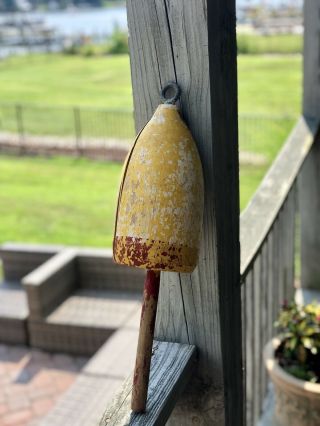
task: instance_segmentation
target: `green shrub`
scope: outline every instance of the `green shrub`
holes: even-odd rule
[[[84,44],[84,45],[80,47],[79,52],[82,56],[89,57],[97,56],[98,52],[98,50],[96,46],[92,44]]]
[[[104,43],[100,44],[94,44],[89,41],[91,40],[85,40],[80,43],[75,43],[63,49],[63,53],[69,55],[78,55],[88,57],[93,57],[102,56],[108,54],[124,54],[129,53],[128,42],[128,35],[126,31],[122,31],[117,27],[115,27],[112,34],[108,38]]]
[[[73,44],[69,45],[71,46],[64,47],[62,53],[66,54],[67,55],[78,55],[79,53],[79,46],[73,43]]]
[[[116,27],[108,40],[105,52],[108,54],[120,54],[129,53],[128,42],[128,35],[126,31],[123,31]]]
[[[247,54],[252,53],[251,50],[248,38],[241,35],[240,34],[237,38],[237,45],[238,53],[241,54]]]
[[[293,302],[289,304],[285,303],[280,314],[279,319],[275,325],[279,328],[282,336],[280,345],[275,354],[279,361],[280,366],[290,374],[300,379],[316,383],[320,383],[320,304],[313,303],[300,307]]]

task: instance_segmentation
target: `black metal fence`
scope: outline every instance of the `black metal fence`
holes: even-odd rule
[[[278,116],[271,116],[248,114],[239,114],[239,141],[240,161],[256,163],[263,162],[271,165],[271,163],[278,153],[297,120],[297,117],[288,115]]]
[[[40,105],[0,104],[0,143],[11,144],[17,144],[23,147],[34,145],[61,147],[69,147],[83,153],[86,147],[101,147],[111,144],[115,147],[118,143],[123,146],[123,142],[132,141],[135,135],[133,113],[129,110],[111,111],[113,110],[78,107],[49,107]],[[239,117],[239,138],[240,160],[244,162],[264,162],[271,163],[295,122],[296,117],[288,116],[270,116],[242,114]]]

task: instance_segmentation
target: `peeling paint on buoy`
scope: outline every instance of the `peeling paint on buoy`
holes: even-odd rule
[[[203,177],[201,164],[196,145],[189,130],[181,118],[176,105],[164,104],[158,107],[153,116],[137,138],[125,164],[119,196],[115,231],[113,247],[114,259],[117,263],[148,269],[182,272],[192,272],[197,263],[203,212]]]

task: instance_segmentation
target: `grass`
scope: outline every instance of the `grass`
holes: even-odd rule
[[[11,241],[49,242],[77,245],[110,246],[111,242],[117,189],[121,166],[116,164],[92,162],[84,159],[56,158],[19,158],[0,156],[0,242]],[[59,125],[60,134],[68,134],[73,112],[71,107],[75,105],[114,109],[132,108],[129,60],[127,56],[89,58],[58,55],[37,55],[30,57],[18,57],[0,62],[0,99],[9,102],[61,106],[65,108],[54,114],[52,109],[38,108],[37,114],[29,112],[29,131],[52,134]],[[275,56],[241,55],[238,59],[239,80],[240,148],[246,151],[253,151],[264,156],[265,164],[261,166],[242,165],[240,172],[240,187],[241,209],[246,205],[281,146],[294,122],[291,118],[281,121],[273,120],[275,115],[297,116],[300,109],[301,87],[301,58],[297,55]],[[96,117],[84,122],[83,133],[97,132],[102,123],[107,127],[107,118],[92,112]],[[123,132],[131,118],[126,118],[119,127]],[[5,128],[5,114],[0,112],[0,124]]]
[[[71,245],[111,246],[116,201],[121,165],[113,163],[102,163],[90,161],[85,159],[57,158],[48,159],[42,158],[34,158],[12,157],[1,155],[0,160],[1,177],[0,182],[0,242],[11,241],[22,241],[48,243],[63,243]]]
[[[52,54],[50,55],[35,55],[15,57],[0,61],[0,96],[1,102],[12,103],[69,107],[76,106],[115,109],[132,109],[132,95],[129,62],[128,55],[119,55],[103,57],[87,57]],[[297,114],[300,109],[301,85],[301,57],[297,55],[260,56],[252,55],[239,55],[238,60],[239,88],[239,113],[260,113],[270,115]]]
[[[302,53],[303,35],[293,34],[267,35],[246,34],[239,33],[237,36],[238,52],[241,54],[289,54]]]
[[[129,60],[127,55],[92,58],[58,55],[34,55],[30,57],[17,57],[0,62],[0,99],[8,101],[10,105],[0,105],[0,131],[17,132],[16,108],[10,103],[18,103],[23,105],[22,113],[25,134],[71,136],[75,133],[75,124],[73,106],[80,106],[81,128],[83,136],[88,137],[132,138],[134,134],[133,118],[131,113],[132,105],[131,83],[129,72]],[[297,56],[255,56],[243,55],[238,58],[239,80],[239,98],[240,126],[248,129],[249,121],[243,115],[251,115],[251,130],[241,131],[240,143],[245,145],[244,149],[248,149],[248,145],[258,133],[265,133],[265,140],[274,143],[277,149],[279,142],[277,126],[265,118],[261,120],[259,115],[268,116],[285,115],[296,116],[300,108],[301,87],[301,58]],[[256,141],[253,146],[263,148],[263,152],[268,152],[267,144]],[[102,109],[120,110],[122,106],[128,112],[107,112]],[[95,107],[86,108],[87,104]],[[274,130],[270,131],[269,123]],[[283,141],[283,132],[280,137]]]
[[[263,117],[258,117],[251,116],[247,118],[244,115],[239,121],[239,143],[240,151],[248,152],[250,158],[250,153],[258,154],[266,162],[262,165],[240,164],[240,209],[243,210],[251,198],[254,192],[258,187],[264,175],[279,151],[283,143],[293,127],[295,123],[295,119],[289,118],[281,119],[277,120],[273,118]]]
[[[0,105],[0,131],[16,133],[18,128],[17,119],[17,108],[20,108],[23,122],[23,132],[27,135],[44,135],[65,136],[69,138],[75,137],[75,114],[79,115],[81,126],[81,134],[83,137],[104,139],[109,138],[126,139],[134,137],[134,124],[132,111],[112,111],[92,108],[54,107],[31,105],[27,105],[17,106],[9,104]]]
[[[258,166],[251,165],[247,165],[240,168],[240,211],[244,210],[251,198],[255,190],[259,185],[265,174],[268,169],[268,165]]]
[[[117,195],[121,166],[114,163],[101,163],[83,159],[76,159],[59,157],[49,158],[29,158],[0,155],[0,162],[1,177],[0,182],[0,243],[7,241],[22,241],[46,243],[62,243],[70,245],[79,245],[103,247],[111,246]],[[241,210],[245,207],[252,195],[252,189],[258,186],[267,169],[266,166],[250,166],[242,167],[240,171],[241,187]]]
[[[4,102],[11,102],[23,104],[36,104],[52,106],[90,106],[115,109],[132,109],[132,102],[130,72],[128,55],[119,55],[104,57],[93,57],[70,56],[59,54],[48,54],[19,56],[0,61],[0,99]]]
[[[249,153],[258,154],[264,158],[267,164],[270,164],[276,156],[283,143],[296,121],[295,117],[285,116],[283,118],[271,117],[266,117],[258,115],[242,115],[239,119],[239,143],[240,151],[244,151]]]
[[[240,114],[260,114],[270,116],[298,115],[301,109],[302,79],[302,57],[298,55],[285,56],[287,55],[240,55],[238,58],[238,81],[239,103],[239,110]]]

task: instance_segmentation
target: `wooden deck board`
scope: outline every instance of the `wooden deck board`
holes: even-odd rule
[[[196,350],[194,346],[181,344],[155,341],[153,351],[151,366],[150,380],[146,413],[142,414],[132,413],[130,406],[131,402],[132,380],[132,376],[126,380],[120,393],[115,398],[109,409],[104,413],[99,426],[115,426],[132,425],[147,426],[164,425],[168,419],[180,394],[191,376],[193,364],[195,360]]]

